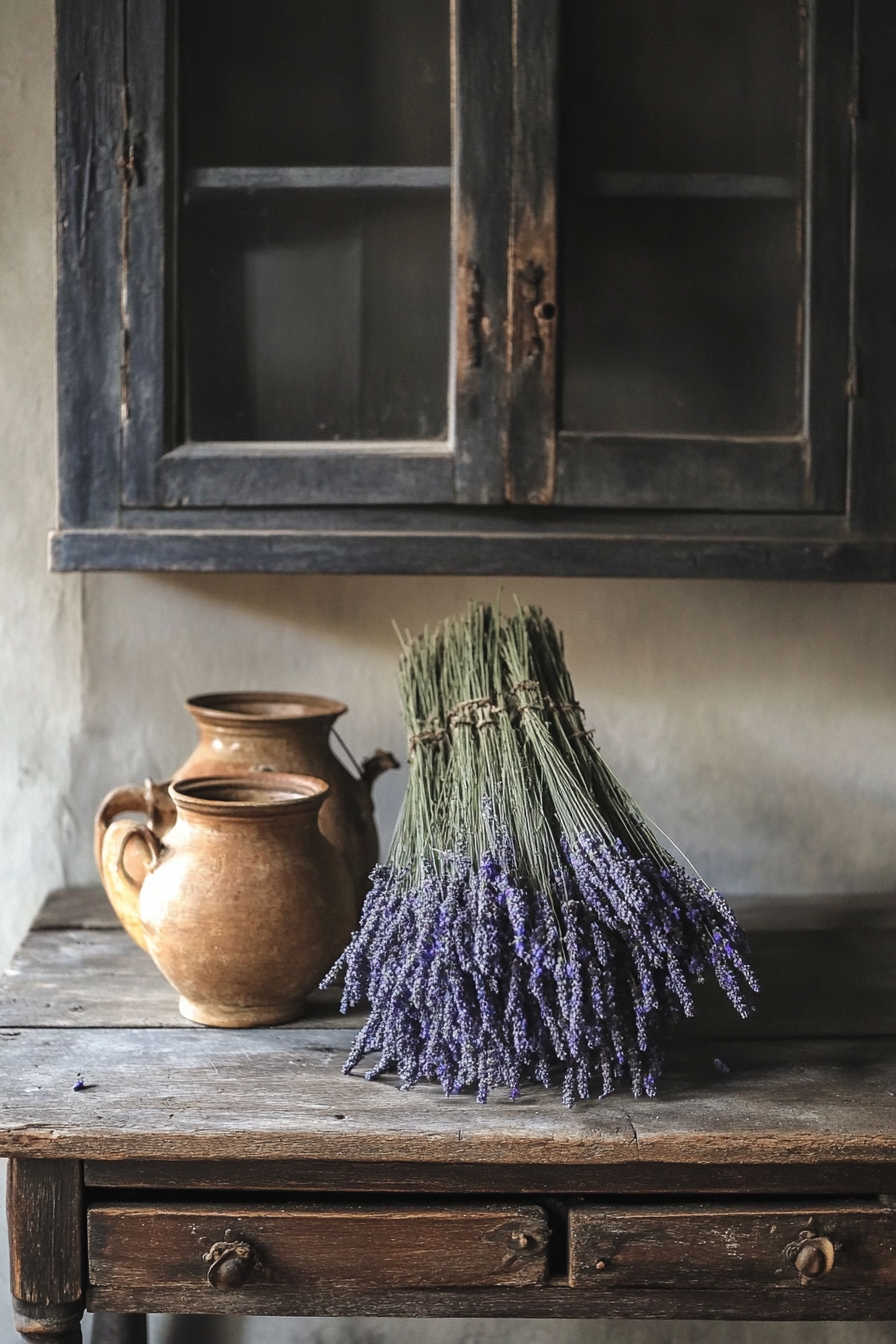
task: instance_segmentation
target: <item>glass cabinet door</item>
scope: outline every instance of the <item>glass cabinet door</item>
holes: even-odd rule
[[[177,244],[168,280],[167,400],[172,406],[167,440],[151,472],[126,487],[131,505],[152,502],[168,508],[485,503],[503,502],[501,402],[506,368],[505,336],[511,8],[460,0],[181,0],[174,8],[169,61],[177,111],[166,157],[175,197],[166,230]]]
[[[801,207],[805,164],[805,23],[799,0],[600,0],[568,0],[563,14],[560,197],[562,201],[560,242],[562,337],[558,424],[570,431],[651,435],[789,435],[802,427],[801,391],[805,224]]]
[[[531,388],[517,435],[529,438],[510,483],[518,502],[617,507],[761,511],[832,510],[843,506],[848,379],[850,5],[833,0],[558,0],[551,26],[535,4],[520,0],[540,30],[544,64],[556,70],[552,129],[556,151],[552,201],[541,209],[543,230],[554,229],[551,253],[541,265],[518,236],[514,264],[517,278],[545,272],[529,299],[537,318],[549,286],[556,295],[555,328],[530,357],[551,394],[540,401],[542,422],[533,436]],[[545,130],[520,96],[515,110],[520,140],[536,147]],[[519,365],[527,358],[524,343],[513,354]]]
[[[896,512],[893,394],[893,264],[896,27],[884,0],[311,0],[57,0],[57,347],[60,466],[55,566],[331,572],[613,574],[891,578]]]
[[[451,180],[450,18],[446,0],[181,0],[179,41],[181,217],[180,281],[184,441],[254,441],[438,440],[446,437],[448,412]]]

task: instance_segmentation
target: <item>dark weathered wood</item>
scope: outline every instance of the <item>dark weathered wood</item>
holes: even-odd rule
[[[509,261],[510,405],[505,484],[507,501],[518,504],[542,505],[551,503],[554,497],[556,434],[555,389],[557,332],[556,158],[559,0],[513,0],[513,202]]]
[[[776,447],[736,438],[719,441],[633,434],[628,439],[608,434],[563,436],[559,449],[557,502],[608,507],[817,510],[844,511],[848,383],[850,155],[849,104],[853,6],[850,0],[822,0],[818,5],[802,7],[802,48],[805,196],[793,218],[805,271],[802,300],[794,319],[789,367],[784,372],[800,390],[800,409],[789,445],[782,438]],[[574,177],[563,184],[566,204],[583,195],[627,197],[796,200],[803,196],[802,177],[751,178],[732,174],[698,174],[610,172],[582,182]],[[577,278],[567,260],[567,281],[574,286]]]
[[[855,395],[852,405],[851,506],[854,516],[865,526],[892,531],[896,526],[896,379],[892,376],[896,351],[896,256],[892,245],[893,222],[896,217],[896,101],[893,96],[892,72],[896,58],[896,9],[885,0],[860,0],[854,117],[856,161],[855,274],[855,310],[853,340]]]
[[[852,204],[850,103],[852,94],[854,0],[821,0],[807,11],[816,31],[808,33],[810,62],[814,56],[809,99],[812,133],[807,160],[809,187],[804,243],[807,272],[803,319],[805,398],[808,441],[808,507],[842,511],[846,505],[846,469],[848,440],[850,287],[850,221]]]
[[[284,1289],[307,1286],[397,1288],[488,1286],[530,1286],[544,1282],[549,1228],[545,1212],[537,1207],[474,1205],[437,1206],[288,1204],[277,1207],[242,1203],[217,1205],[99,1205],[88,1210],[88,1259],[91,1286],[123,1288],[203,1287],[211,1298],[220,1292],[207,1282],[208,1263],[202,1258],[216,1242],[243,1241],[253,1248],[260,1260],[250,1282],[262,1294],[269,1286]]]
[[[31,924],[31,930],[84,929],[120,929],[121,925],[100,885],[62,888],[50,892]]]
[[[241,167],[231,166],[195,168],[186,173],[186,191],[191,196],[201,192],[277,190],[384,189],[445,189],[451,186],[451,167],[386,165],[382,166],[337,166],[309,167],[287,166]]]
[[[708,439],[665,436],[655,438],[566,432],[558,435],[555,503],[569,507],[583,506],[664,509],[707,508],[751,511],[774,510],[793,512],[803,507],[805,499],[805,443],[799,438],[763,439]]]
[[[81,1165],[78,1161],[18,1158],[10,1161],[7,1180],[7,1209],[10,1237],[10,1286],[15,1298],[37,1306],[51,1306],[77,1302],[81,1299],[83,1290],[83,1251],[81,1231],[82,1191]]]
[[[823,931],[833,929],[849,930],[856,934],[862,930],[887,930],[896,928],[896,894],[885,892],[845,894],[831,893],[805,893],[783,897],[771,894],[731,897],[730,902],[742,927],[748,931]]]
[[[126,505],[151,505],[157,501],[155,468],[167,445],[170,392],[166,355],[169,257],[173,260],[173,238],[168,216],[166,171],[168,134],[166,106],[168,87],[167,0],[126,0],[126,128],[122,170],[121,310],[123,349],[121,412],[122,467],[122,502]]]
[[[801,902],[788,923],[788,899],[759,903],[761,909],[745,914],[751,930],[751,960],[762,986],[753,1017],[741,1021],[714,984],[698,992],[696,1016],[676,1027],[676,1039],[826,1037],[896,1035],[896,906],[892,899],[865,900],[823,906],[816,915]],[[0,1030],[21,1027],[158,1027],[200,1029],[179,1016],[176,994],[151,961],[122,930],[101,891],[75,909],[79,928],[56,927],[67,917],[47,911],[48,927],[35,926],[0,979]],[[343,1049],[366,1018],[361,1009],[340,1015],[338,990],[315,991],[307,1015],[288,1027],[299,1034],[294,1041],[315,1039],[309,1032],[327,1031],[331,1042]],[[774,918],[780,927],[768,931],[765,924]]]
[[[90,1310],[109,1310],[127,1303],[151,1312],[309,1316],[465,1317],[505,1317],[570,1319],[789,1320],[871,1321],[896,1319],[896,1293],[884,1290],[816,1293],[810,1290],[785,1294],[775,1289],[711,1291],[635,1290],[608,1293],[592,1290],[576,1290],[552,1284],[543,1288],[449,1291],[374,1291],[306,1289],[259,1291],[248,1287],[212,1298],[202,1290],[146,1289],[90,1289],[87,1296]]]
[[[176,515],[165,509],[127,509],[122,516],[122,529],[137,533],[159,531],[176,533],[197,529],[209,533],[249,532],[294,533],[300,536],[389,538],[396,535],[444,541],[469,537],[497,540],[550,538],[555,548],[570,538],[575,542],[590,538],[597,544],[612,539],[648,542],[718,542],[809,543],[865,545],[896,538],[851,531],[845,516],[804,512],[800,514],[669,511],[660,516],[649,511],[553,508],[549,510],[503,507],[433,506],[421,511],[405,506],[369,506],[282,507],[259,509],[236,507],[179,509]]]
[[[364,1161],[294,1162],[271,1160],[241,1161],[95,1161],[85,1162],[85,1184],[96,1189],[254,1191],[350,1193],[465,1194],[546,1196],[569,1195],[603,1198],[611,1195],[702,1194],[763,1194],[844,1195],[873,1197],[894,1187],[894,1171],[888,1164],[810,1162],[789,1164],[784,1172],[773,1164],[699,1164],[624,1161],[609,1165],[535,1165],[413,1161],[368,1162]]]
[[[161,500],[166,506],[224,506],[237,501],[247,505],[361,503],[444,503],[453,497],[453,456],[450,447],[436,441],[406,442],[372,441],[368,443],[238,443],[187,444],[166,455],[160,464]]]
[[[146,1315],[142,1313],[108,1313],[100,1312],[93,1316],[91,1327],[91,1344],[147,1344],[147,1324]]]
[[[390,532],[336,527],[315,532],[306,526],[289,530],[192,530],[175,528],[176,518],[169,514],[169,526],[136,530],[71,529],[51,535],[50,566],[57,572],[89,570],[135,570],[164,572],[452,574],[637,577],[693,577],[855,582],[889,582],[896,578],[896,538],[826,538],[773,534],[763,539],[733,536],[728,540],[677,535],[627,535],[613,528],[602,534],[585,526],[560,537],[531,523],[490,535],[490,519],[483,519],[479,533],[429,526],[425,512]]]
[[[846,1202],[830,1204],[787,1203],[719,1206],[655,1205],[649,1207],[589,1205],[569,1210],[569,1283],[574,1287],[598,1288],[611,1293],[620,1287],[719,1288],[766,1286],[800,1294],[806,1290],[785,1251],[809,1228],[813,1237],[827,1237],[836,1247],[833,1269],[810,1284],[813,1291],[821,1293],[877,1287],[896,1289],[895,1211],[875,1203],[860,1205]]]
[[[789,1041],[680,1042],[671,1048],[658,1099],[635,1101],[623,1094],[579,1104],[570,1114],[561,1107],[558,1091],[527,1086],[517,1103],[498,1093],[483,1107],[470,1094],[448,1099],[431,1083],[404,1093],[388,1076],[374,1083],[341,1072],[345,1049],[320,1031],[315,1048],[296,1031],[109,1030],[18,1029],[0,1037],[0,1154],[111,1160],[191,1159],[410,1162],[611,1166],[619,1162],[780,1165],[784,1184],[790,1163],[892,1164],[896,1176],[896,1046],[893,1038]],[[72,1086],[79,1071],[88,1086],[74,1093]],[[721,1058],[730,1072],[719,1072],[713,1059]]]
[[[850,515],[831,516],[828,536],[811,536],[797,519],[760,537],[725,529],[724,514],[703,514],[701,535],[686,516],[622,524],[597,514],[558,514],[551,524],[497,509],[449,522],[434,508],[395,518],[383,504],[361,517],[325,519],[314,509],[286,514],[277,503],[213,518],[175,503],[172,510],[119,512],[121,402],[129,406],[122,482],[127,500],[150,499],[162,424],[158,401],[164,287],[158,223],[165,199],[160,99],[165,75],[162,1],[90,0],[88,4],[58,6],[58,329],[62,531],[52,541],[54,567],[273,572],[405,572],[687,576],[889,581],[896,575],[896,471],[892,467],[892,353],[896,346],[890,217],[894,214],[896,119],[888,74],[896,44],[893,17],[884,0],[864,0],[853,54],[851,0],[823,0],[816,6],[810,335],[810,439],[804,501],[810,508],[842,508],[846,404],[852,411]],[[475,226],[497,264],[510,153],[495,151],[495,137],[506,122],[507,30],[511,0],[482,9],[458,0],[457,203],[479,200]],[[535,243],[551,252],[553,184],[553,8],[519,0],[516,8],[517,190],[514,235],[522,249],[530,222]],[[473,270],[458,291],[458,342],[465,332],[475,361],[478,328],[496,344],[483,341],[483,360],[497,358],[506,293],[545,285],[545,277],[496,286],[483,269],[481,284]],[[512,498],[545,499],[552,421],[536,395],[535,417],[524,411],[508,464],[537,464],[536,475]],[[492,434],[481,416],[490,457],[459,462],[458,499],[496,499],[495,455],[500,433]],[[844,330],[849,253],[844,229],[849,220],[849,123],[855,127],[855,322],[851,340]],[[463,457],[462,421],[474,422],[476,381],[455,427]],[[516,323],[516,342],[544,337],[539,324]],[[690,183],[697,192],[735,189],[723,173],[717,182]],[[656,190],[645,182],[597,184],[601,190]],[[541,415],[550,432],[536,431],[535,457],[524,442]],[[129,348],[122,340],[121,311],[130,318]],[[122,286],[122,248],[128,257],[127,291]],[[500,397],[490,405],[500,431]],[[774,197],[786,192],[781,183],[766,186]],[[534,170],[540,154],[548,170]]]
[[[891,929],[832,928],[791,931],[754,931],[750,933],[751,956],[762,990],[757,997],[755,1014],[746,1020],[739,1019],[715,986],[706,985],[698,991],[694,1018],[677,1026],[677,1039],[720,1037],[789,1039],[857,1035],[896,1035],[896,933]]]
[[[59,451],[59,517],[62,525],[107,527],[117,523],[119,512],[119,473],[122,348],[120,330],[121,298],[121,159],[124,140],[124,0],[96,0],[78,5],[59,0],[56,17],[56,114],[57,330],[56,338]]]
[[[485,6],[476,0],[455,0],[455,63],[454,130],[456,173],[453,207],[455,246],[455,383],[454,392],[455,496],[459,504],[502,504],[504,496],[504,451],[507,439],[507,252],[510,223],[511,162],[509,151],[512,114],[511,63],[511,0],[493,0]]]
[[[10,1253],[10,1284],[17,1330],[25,1336],[61,1335],[72,1344],[79,1340],[85,1278],[83,1234],[83,1192],[81,1164],[76,1161],[18,1159],[10,1161],[7,1179],[7,1213]]]
[[[29,934],[0,980],[0,1028],[27,1025],[89,1027],[166,1027],[199,1030],[179,1014],[177,993],[116,920],[114,929],[102,925],[76,929],[50,929]],[[286,1029],[335,1031],[339,1047],[347,1044],[366,1018],[357,1010],[343,1016],[339,1011],[340,993],[336,990],[314,991],[309,997],[307,1014]]]

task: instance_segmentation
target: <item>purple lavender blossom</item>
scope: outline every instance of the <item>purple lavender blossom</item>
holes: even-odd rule
[[[368,1079],[394,1070],[405,1088],[424,1080],[438,1080],[447,1096],[473,1086],[481,1103],[498,1087],[516,1097],[528,1078],[548,1086],[557,1075],[566,1107],[588,1097],[592,1079],[599,1078],[601,1096],[626,1078],[634,1094],[653,1096],[661,1069],[662,1043],[668,1024],[693,1013],[692,983],[712,973],[739,1013],[750,1009],[744,990],[758,988],[746,961],[744,938],[724,901],[671,861],[666,869],[588,834],[562,840],[564,865],[545,892],[525,878],[509,837],[504,833],[477,864],[461,851],[429,858],[415,873],[387,865],[376,868],[358,931],[325,982],[344,970],[343,1010],[368,999],[372,1010],[343,1067],[349,1073],[367,1053],[380,1052]]]

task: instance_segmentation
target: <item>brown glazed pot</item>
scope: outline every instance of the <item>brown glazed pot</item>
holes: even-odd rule
[[[149,826],[123,819],[113,821],[99,837],[103,880],[112,904],[128,932],[150,955],[180,996],[180,1012],[190,1020],[216,1027],[252,1027],[290,1021],[304,1013],[304,998],[342,951],[354,925],[353,883],[343,859],[319,831],[318,817],[329,790],[322,779],[282,773],[256,773],[250,775],[192,779],[170,787],[177,821],[162,840]],[[125,865],[125,849],[143,848],[145,875],[138,881]]]
[[[399,765],[392,754],[379,749],[362,763],[360,779],[349,773],[330,749],[329,738],[336,719],[348,710],[343,703],[323,697],[293,693],[259,692],[229,692],[196,696],[185,702],[198,727],[200,739],[194,751],[174,775],[175,782],[186,778],[263,771],[308,774],[325,780],[330,792],[321,810],[320,830],[343,855],[353,879],[357,917],[369,886],[369,875],[379,858],[371,787],[380,774]],[[163,836],[175,820],[166,785],[147,784],[142,787],[129,785],[112,791],[103,801],[98,814],[96,835],[123,811],[144,812],[157,836]],[[95,853],[100,866],[99,837]]]
[[[345,703],[308,694],[265,692],[232,692],[196,696],[185,702],[199,729],[200,739],[193,753],[174,775],[174,781],[195,776],[262,770],[314,775],[326,781],[330,792],[320,812],[320,830],[343,855],[354,880],[358,916],[369,885],[369,875],[380,857],[372,797],[372,785],[382,772],[399,765],[392,754],[379,750],[362,762],[360,779],[349,773],[330,749],[330,734],[337,718],[348,711]]]

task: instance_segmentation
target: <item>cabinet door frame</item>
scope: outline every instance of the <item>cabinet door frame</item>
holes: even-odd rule
[[[537,73],[511,38],[525,21],[549,22],[532,0],[453,0],[457,33],[454,222],[456,253],[452,374],[457,393],[449,429],[448,469],[442,502],[425,502],[423,486],[412,481],[405,501],[378,503],[388,492],[326,505],[324,490],[298,504],[278,493],[275,505],[209,504],[171,487],[171,503],[160,504],[159,461],[174,448],[170,361],[173,341],[170,295],[176,261],[162,246],[177,207],[157,167],[172,155],[170,119],[163,116],[171,76],[160,56],[169,41],[173,0],[57,0],[57,343],[59,460],[58,528],[51,536],[51,565],[55,570],[131,569],[281,572],[629,575],[893,580],[896,576],[896,276],[892,240],[896,218],[896,103],[888,74],[896,61],[896,13],[888,0],[855,0],[856,29],[847,117],[853,156],[849,248],[850,292],[845,465],[826,480],[818,457],[813,508],[778,512],[713,508],[593,507],[565,486],[561,435],[559,485],[551,507],[506,504],[514,466],[509,424],[515,403],[506,350],[513,337],[514,294],[506,256],[521,197],[511,200],[511,154],[493,157],[511,125],[513,88],[519,106]],[[382,476],[376,445],[363,445],[362,462],[375,489]],[[484,110],[464,94],[464,72],[483,98]],[[332,469],[305,452],[306,476]],[[247,472],[269,470],[263,458],[245,452]],[[407,469],[426,479],[427,462],[414,456]],[[829,116],[842,117],[844,108],[829,101]]]
[[[851,374],[850,332],[851,232],[853,217],[853,130],[849,110],[855,99],[855,0],[808,0],[803,11],[805,150],[801,205],[804,276],[798,348],[802,427],[798,433],[777,435],[690,435],[568,431],[560,428],[560,387],[556,369],[562,354],[562,312],[557,314],[558,231],[562,224],[563,199],[558,199],[558,105],[562,78],[559,0],[515,0],[515,50],[527,52],[526,64],[514,76],[514,158],[521,166],[514,185],[512,267],[513,327],[508,498],[515,503],[622,509],[700,509],[730,512],[840,512],[845,506]]]
[[[178,392],[177,242],[181,187],[177,155],[176,0],[86,0],[81,23],[62,0],[59,7],[60,198],[77,198],[62,220],[63,236],[87,186],[89,213],[96,213],[96,114],[89,118],[94,140],[73,160],[71,145],[85,125],[84,111],[73,104],[71,85],[83,100],[86,83],[102,98],[104,170],[114,160],[114,186],[103,203],[106,228],[93,256],[70,257],[62,236],[61,363],[73,371],[73,382],[60,382],[62,459],[84,458],[83,445],[101,431],[107,461],[100,514],[66,492],[61,501],[62,518],[82,522],[113,518],[119,509],[498,503],[503,497],[506,271],[510,170],[506,147],[510,130],[510,0],[455,0],[451,8],[452,125],[450,298],[449,303],[448,431],[446,439],[321,442],[180,442],[176,431]],[[89,344],[105,394],[99,401],[79,369],[84,349]],[[90,431],[74,405],[79,393],[92,403]],[[87,49],[102,29],[104,39],[91,59]],[[77,289],[68,284],[74,270],[81,272]],[[101,309],[95,307],[98,287],[104,295]]]

